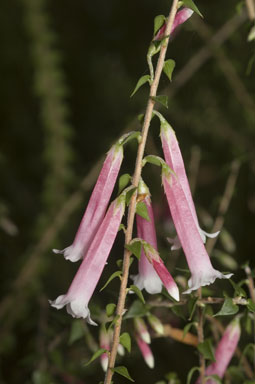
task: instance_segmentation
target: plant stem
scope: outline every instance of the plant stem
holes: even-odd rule
[[[197,308],[198,314],[198,329],[197,327],[198,339],[199,343],[203,343],[204,342],[203,323],[204,323],[203,306],[199,305]],[[205,372],[205,359],[203,354],[201,353],[199,354],[200,366],[200,376],[201,384],[205,383],[204,382]],[[198,290],[198,294],[199,300],[202,300],[202,288],[199,288]]]
[[[254,20],[255,18],[255,7],[254,0],[246,0],[246,4],[249,18],[251,19],[249,20]]]
[[[145,114],[140,143],[139,143],[135,167],[132,181],[133,187],[138,187],[142,169],[142,161],[146,142],[153,110],[155,102],[150,98],[156,96],[160,78],[163,68],[164,62],[169,40],[169,37],[167,37],[161,47],[154,78],[150,88],[150,93]],[[108,367],[105,378],[104,384],[110,384],[113,373],[119,341],[122,319],[127,291],[127,286],[129,271],[130,252],[125,248],[124,254],[122,276],[120,289],[116,313],[118,317],[115,325],[113,339],[109,359]],[[125,244],[128,244],[132,238],[134,220],[135,216],[137,191],[132,196],[129,207],[128,213],[127,228],[125,236]],[[172,28],[173,23],[177,10],[178,0],[173,0],[168,20],[166,25],[165,36],[169,36]]]

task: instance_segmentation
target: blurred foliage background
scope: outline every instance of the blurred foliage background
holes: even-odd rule
[[[86,368],[83,363],[89,359],[97,342],[98,330],[82,324],[82,330],[78,331],[78,341],[70,341],[70,333],[75,321],[63,311],[58,311],[49,307],[47,299],[52,299],[65,292],[77,267],[51,252],[52,248],[63,248],[71,244],[105,154],[113,142],[126,130],[139,129],[137,115],[144,110],[148,91],[145,85],[131,100],[129,97],[139,77],[147,73],[146,54],[152,35],[154,17],[159,14],[168,14],[170,2],[165,0],[147,0],[120,2],[115,0],[87,2],[83,0],[2,0],[0,4],[1,77],[0,106],[1,121],[0,140],[0,160],[1,182],[0,195],[1,289],[0,315],[1,321],[0,383],[94,383],[102,380],[103,374],[97,362]],[[255,42],[246,42],[252,24],[248,18],[244,3],[231,0],[197,0],[197,4],[204,17],[203,21],[196,15],[179,29],[169,46],[168,57],[177,61],[171,85],[166,77],[162,77],[159,93],[167,93],[169,97],[169,109],[163,112],[176,131],[187,167],[191,166],[192,180],[196,186],[194,196],[203,226],[210,231],[234,161],[234,171],[237,178],[230,206],[225,216],[226,240],[222,237],[217,243],[214,264],[225,271],[229,269],[222,257],[226,254],[233,270],[249,259],[254,268],[255,159],[254,154],[255,92],[253,59]],[[197,363],[197,354],[194,348],[175,342],[170,338],[153,340],[156,368],[151,372],[144,364],[134,344],[134,356],[124,358],[125,364],[138,382],[154,383],[170,371],[178,372],[183,383],[190,368]],[[162,219],[162,194],[159,175],[156,170],[147,166],[145,178],[151,188],[161,224],[158,228],[160,249],[165,257],[170,253],[165,239],[167,218]],[[93,297],[96,318],[100,321],[100,311],[107,303],[116,301],[118,285],[117,280],[104,292]],[[120,233],[107,268],[100,282],[100,288],[116,267],[115,261],[122,257],[123,237]],[[161,154],[158,123],[153,121],[148,151]],[[128,144],[122,173],[133,172],[136,144]],[[165,310],[163,319],[181,326],[181,321]],[[230,286],[221,282],[218,286],[220,294]],[[244,277],[242,271],[236,269],[235,276],[237,280]],[[184,258],[180,256],[179,266],[186,268]]]

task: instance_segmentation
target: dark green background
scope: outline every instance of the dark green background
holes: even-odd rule
[[[139,77],[147,73],[146,54],[153,30],[153,19],[158,14],[168,14],[170,1],[121,1],[11,0],[2,0],[0,7],[0,76],[1,80],[0,97],[0,170],[1,174],[0,203],[0,220],[2,303],[0,307],[2,330],[1,334],[0,383],[95,383],[102,379],[101,369],[97,363],[86,369],[81,365],[91,354],[83,339],[69,347],[68,340],[72,320],[63,309],[59,312],[48,307],[47,300],[65,292],[77,267],[52,254],[51,247],[62,248],[71,243],[89,195],[79,189],[82,180],[98,160],[129,124],[144,110],[148,90],[145,85],[133,99],[129,97]],[[247,43],[247,37],[251,24],[247,18],[220,48],[248,94],[248,103],[237,86],[236,92],[227,79],[217,55],[218,49],[213,49],[209,59],[181,88],[175,85],[175,76],[205,44],[193,23],[187,22],[171,41],[167,56],[177,61],[172,84],[163,75],[159,90],[173,87],[175,94],[169,101],[169,110],[163,112],[176,131],[187,166],[193,146],[200,147],[201,159],[194,202],[215,217],[233,159],[241,160],[241,167],[232,202],[226,216],[225,225],[237,245],[233,255],[239,265],[250,259],[254,267],[254,215],[255,209],[254,180],[255,172],[254,149],[254,66],[248,76],[246,72],[249,61],[254,53],[254,43]],[[134,344],[135,359],[127,357],[120,363],[126,365],[137,382],[154,383],[170,371],[177,371],[184,383],[189,368],[198,363],[195,350],[167,339],[152,342],[157,366],[153,372],[146,368]],[[237,13],[237,0],[198,0],[197,4],[213,34]],[[75,191],[80,191],[81,201],[63,221],[43,251],[37,246],[61,209]],[[160,179],[156,170],[148,167],[144,177],[151,187],[154,202],[161,202]],[[103,309],[108,302],[116,301],[118,285],[116,281],[107,292],[93,299]],[[133,171],[136,146],[130,143],[126,149],[126,156],[122,173]],[[103,281],[116,269],[114,257],[120,258],[122,254],[122,235],[114,249],[111,263]],[[160,155],[159,126],[153,121],[152,137]],[[58,334],[63,336],[60,343],[49,352],[48,347]],[[163,314],[165,318],[182,326],[173,315]],[[166,243],[162,240],[161,248],[166,254]],[[236,271],[236,279],[244,277],[241,272]],[[73,377],[69,380],[64,377],[67,371]],[[97,339],[97,329],[92,329],[93,335]],[[15,225],[13,235],[8,228]],[[182,257],[180,265],[186,267]]]

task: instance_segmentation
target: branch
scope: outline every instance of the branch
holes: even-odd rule
[[[151,85],[149,98],[146,109],[142,131],[141,142],[139,143],[134,174],[133,176],[132,183],[134,187],[138,187],[142,169],[142,162],[152,114],[155,102],[152,98],[156,96],[160,78],[163,68],[166,53],[169,41],[169,37],[177,10],[178,0],[173,0],[168,20],[166,25],[165,36],[168,36],[162,44],[155,73],[155,77]],[[116,313],[119,317],[115,325],[108,366],[104,383],[106,384],[110,384],[113,373],[113,370],[115,363],[121,327],[127,291],[126,289],[128,280],[130,259],[131,253],[126,249],[124,253],[122,276],[118,302]],[[125,236],[125,244],[127,244],[131,241],[135,214],[137,193],[134,193],[131,199],[129,207],[127,224],[127,228]]]

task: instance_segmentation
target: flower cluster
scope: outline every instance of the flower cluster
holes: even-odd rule
[[[125,211],[127,187],[107,208],[119,173],[123,158],[123,144],[132,133],[123,136],[109,151],[91,196],[80,225],[72,245],[60,251],[54,249],[54,253],[63,253],[65,258],[74,262],[82,259],[82,262],[66,294],[60,296],[55,300],[50,302],[52,306],[58,309],[66,307],[68,313],[75,317],[86,318],[90,324],[97,325],[91,318],[88,306],[104,268],[113,245]],[[214,269],[204,246],[205,236],[216,236],[217,234],[209,235],[200,229],[196,212],[190,190],[180,149],[174,131],[160,113],[153,111],[160,121],[162,146],[165,160],[161,159],[162,171],[162,182],[178,237],[174,241],[174,249],[179,245],[183,248],[191,274],[186,293],[205,285],[213,283],[216,278],[228,278],[232,275],[225,275]],[[137,275],[133,277],[134,283],[140,290],[144,289],[151,294],[160,293],[164,285],[170,296],[179,301],[179,290],[173,278],[160,257],[157,247],[156,235],[152,205],[149,190],[141,178],[137,191],[133,188],[137,196],[137,202],[143,202],[148,217],[136,216],[138,239],[132,239],[140,242],[142,246]],[[190,17],[193,12],[185,8],[177,13],[173,29]],[[148,354],[148,348],[142,344],[146,341],[139,332],[138,337],[138,344],[144,352]],[[161,29],[158,33],[163,33]]]

